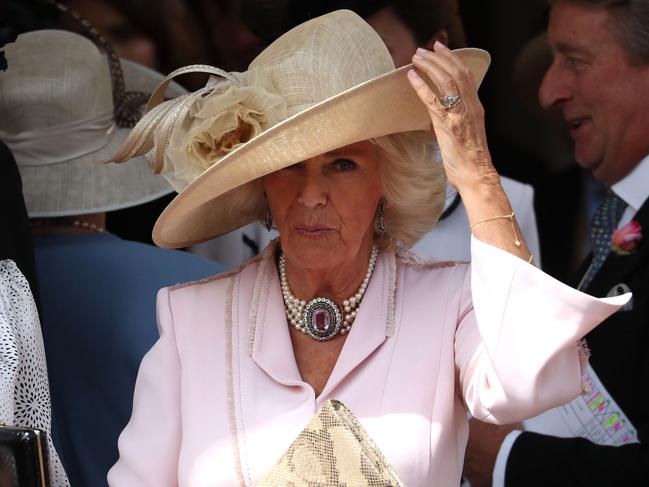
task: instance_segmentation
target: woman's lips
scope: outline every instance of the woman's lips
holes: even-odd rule
[[[332,228],[325,225],[298,225],[294,227],[296,234],[309,238],[323,238],[330,234],[333,230]]]

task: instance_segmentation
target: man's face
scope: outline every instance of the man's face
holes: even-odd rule
[[[559,109],[569,126],[570,135],[574,142],[575,159],[583,167],[593,171],[594,176],[606,184],[611,185],[626,176],[649,151],[649,66],[632,63],[623,48],[613,36],[609,27],[610,17],[606,9],[572,4],[559,0],[552,7],[548,28],[548,39],[554,55],[554,59],[543,80],[539,93],[541,105],[547,109]]]

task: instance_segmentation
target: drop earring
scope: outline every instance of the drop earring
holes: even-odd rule
[[[269,207],[267,207],[266,214],[264,220],[264,225],[266,229],[270,232],[272,228],[273,224],[273,219],[271,211]]]
[[[384,235],[387,229],[385,218],[385,202],[384,198],[380,198],[377,214],[377,218],[375,226],[377,234],[380,236]]]

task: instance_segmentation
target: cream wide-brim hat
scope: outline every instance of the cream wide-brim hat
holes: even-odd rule
[[[258,208],[244,200],[252,191],[262,191],[259,178],[301,161],[356,142],[401,132],[431,130],[431,117],[405,77],[412,64],[396,70],[389,52],[380,37],[362,18],[349,10],[339,10],[303,23],[277,39],[254,60],[245,73],[228,73],[204,69],[227,79],[178,101],[159,105],[159,96],[155,92],[149,103],[150,111],[136,127],[114,161],[122,161],[135,154],[147,152],[152,163],[180,189],[179,194],[161,214],[153,230],[153,240],[159,247],[172,248],[183,247],[205,241],[241,227],[261,217]],[[258,89],[262,96],[278,96],[285,101],[285,109],[277,122],[272,116],[260,118],[258,133],[223,156],[207,161],[199,155],[209,153],[202,144],[192,145],[192,126],[203,124],[207,116],[205,98],[227,96],[250,87]],[[490,63],[490,55],[482,50],[469,48],[454,51],[467,66],[479,85]],[[190,174],[185,165],[208,166],[194,178],[185,181],[188,185],[183,188],[177,174]],[[211,134],[211,144],[232,133]],[[188,145],[172,147],[175,138]],[[165,82],[159,87],[164,92]]]
[[[24,199],[30,217],[55,217],[104,212],[140,205],[171,193],[173,189],[163,177],[153,173],[145,157],[138,157],[125,164],[108,166],[100,164],[114,154],[129,134],[130,129],[113,126],[97,147],[89,141],[94,137],[92,123],[84,124],[95,113],[112,110],[112,89],[107,59],[90,40],[76,33],[56,30],[40,30],[19,35],[15,43],[4,46],[9,67],[5,73],[0,73],[0,111],[3,115],[0,125],[0,138],[12,148],[22,178]],[[126,91],[152,92],[165,77],[142,65],[121,58],[121,63]],[[176,97],[188,92],[176,83],[171,83],[166,95]],[[44,128],[54,145],[38,144]],[[77,155],[69,148],[75,146]]]

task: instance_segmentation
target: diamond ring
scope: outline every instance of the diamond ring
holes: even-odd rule
[[[447,110],[452,108],[459,104],[461,100],[461,96],[459,94],[457,95],[449,95],[440,97],[439,100],[442,106]]]

